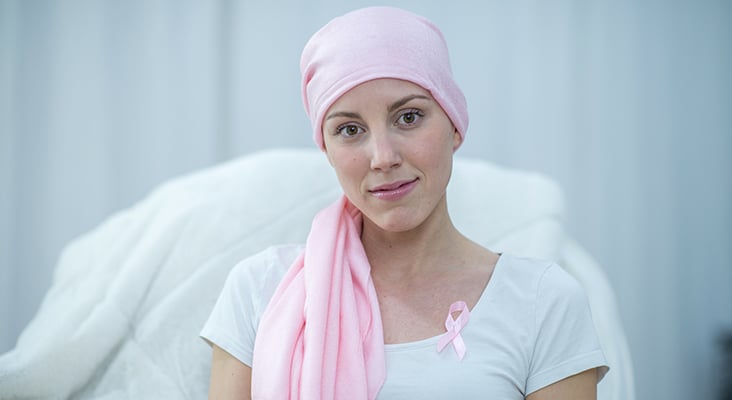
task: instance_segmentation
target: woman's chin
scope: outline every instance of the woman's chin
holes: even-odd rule
[[[425,218],[421,218],[412,211],[393,210],[386,213],[382,213],[375,218],[367,217],[371,223],[372,227],[387,233],[402,233],[412,231],[421,225]]]

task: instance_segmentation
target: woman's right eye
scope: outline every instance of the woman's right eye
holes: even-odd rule
[[[336,130],[336,134],[346,138],[350,138],[362,133],[363,130],[358,125],[350,124],[349,124],[338,127]]]

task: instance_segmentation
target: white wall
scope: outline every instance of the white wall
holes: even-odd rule
[[[615,289],[635,362],[638,398],[691,399],[714,398],[716,334],[732,325],[732,80],[727,72],[732,70],[732,3],[721,0],[617,1],[464,1],[451,3],[415,0],[390,2],[428,16],[441,26],[450,45],[455,73],[469,100],[472,126],[458,155],[480,157],[514,167],[544,171],[559,181],[567,192],[567,228],[602,263]],[[276,146],[310,146],[310,131],[299,97],[298,55],[308,36],[331,17],[370,2],[360,1],[257,2],[135,1],[121,2],[0,0],[0,182],[0,352],[9,349],[38,306],[51,281],[53,265],[63,244],[99,223],[109,213],[132,204],[164,179],[259,149]]]
[[[11,238],[13,234],[13,206],[15,197],[12,189],[15,185],[14,133],[14,124],[12,89],[4,85],[14,81],[14,65],[10,62],[0,62],[0,83],[6,89],[0,89],[0,188],[1,192],[0,197],[0,352],[7,349],[20,327],[14,323],[11,311],[13,299],[12,283],[14,274],[11,268]],[[15,8],[13,3],[0,3],[0,60],[12,60],[16,52],[15,43],[15,36],[17,28],[14,16]]]

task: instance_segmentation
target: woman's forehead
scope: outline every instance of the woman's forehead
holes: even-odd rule
[[[390,104],[401,100],[407,97],[419,98],[433,100],[432,96],[429,91],[414,83],[405,80],[386,78],[382,78],[364,82],[349,90],[334,102],[329,111],[335,110],[344,107],[351,107],[376,103],[380,103]]]

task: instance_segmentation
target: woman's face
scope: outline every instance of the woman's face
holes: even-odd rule
[[[403,232],[419,227],[445,199],[445,193],[452,169],[452,157],[462,139],[445,113],[428,91],[413,83],[394,79],[379,79],[364,83],[350,90],[337,100],[326,113],[323,125],[324,140],[327,156],[337,175],[345,194],[367,219],[386,231]]]

